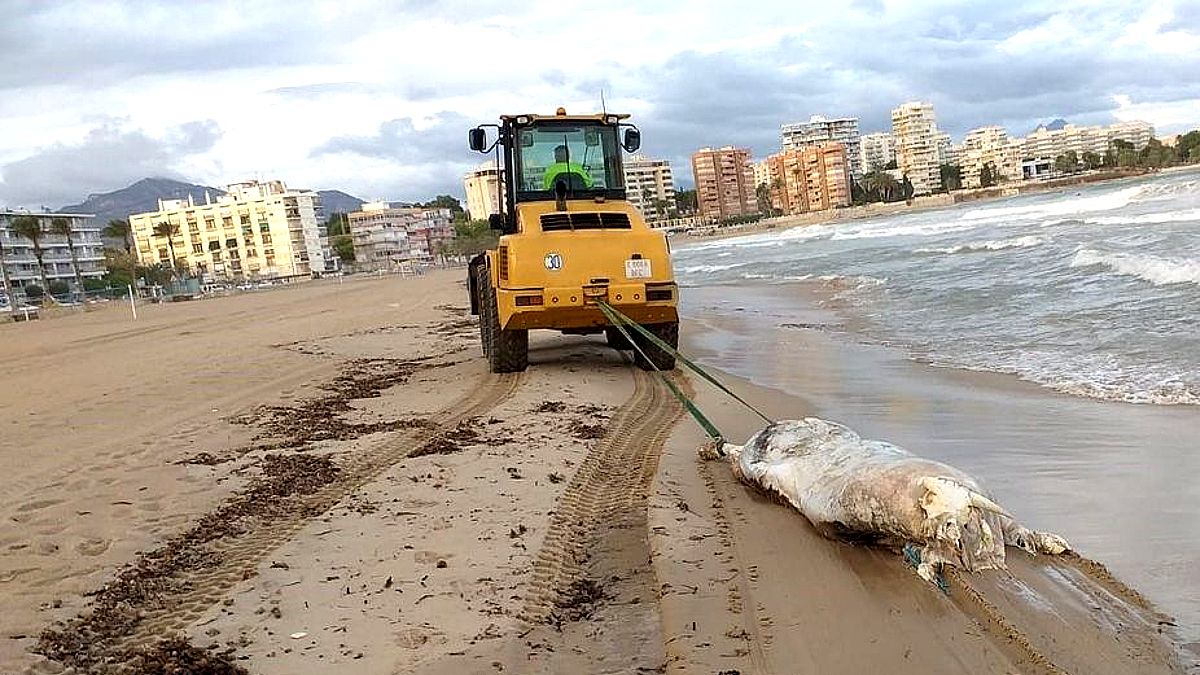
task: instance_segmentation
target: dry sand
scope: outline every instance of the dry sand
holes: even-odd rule
[[[144,308],[134,323],[120,306],[53,320],[0,326],[6,360],[0,396],[0,461],[6,472],[0,497],[0,672],[104,672],[114,659],[153,672],[153,664],[178,663],[187,672],[323,673],[340,667],[363,673],[630,672],[821,673],[838,672],[1180,672],[1157,613],[1117,583],[1104,583],[1082,562],[1014,559],[1014,573],[955,580],[947,597],[922,582],[893,554],[823,540],[797,514],[735,483],[724,466],[697,462],[698,432],[657,384],[595,338],[536,335],[528,373],[489,376],[479,355],[457,270],[413,279],[330,280],[241,296]],[[748,436],[755,422],[702,388],[699,398],[731,435]],[[738,383],[777,416],[799,417],[802,405],[777,393]]]

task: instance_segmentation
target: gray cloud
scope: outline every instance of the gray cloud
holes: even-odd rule
[[[467,130],[475,124],[459,113],[444,112],[435,116],[432,124],[422,129],[417,128],[412,118],[399,118],[383,122],[376,134],[360,136],[341,136],[330,139],[313,150],[311,154],[314,158],[334,154],[347,154],[392,162],[399,166],[395,180],[388,182],[366,184],[361,189],[395,199],[420,200],[436,193],[458,194],[462,192],[462,175],[485,159],[467,150]]]
[[[55,207],[81,199],[90,193],[117,189],[147,176],[182,177],[173,168],[180,159],[209,151],[221,136],[220,128],[211,120],[189,122],[172,129],[163,138],[154,138],[139,130],[125,131],[119,121],[111,120],[89,132],[82,142],[75,144],[56,144],[28,157],[0,166],[0,202],[8,206],[34,207],[44,205]]]

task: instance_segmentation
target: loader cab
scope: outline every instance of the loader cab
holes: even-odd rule
[[[494,150],[502,156],[503,203],[499,218],[493,218],[493,227],[508,233],[516,232],[516,205],[525,202],[556,202],[558,211],[566,211],[566,201],[581,199],[622,201],[626,199],[622,151],[635,152],[640,146],[640,132],[636,127],[622,122],[628,115],[606,114],[568,117],[561,107],[555,116],[533,115],[502,116],[500,125],[484,125],[471,130],[469,135],[470,147],[479,153]],[[485,126],[497,129],[497,138],[489,145]]]

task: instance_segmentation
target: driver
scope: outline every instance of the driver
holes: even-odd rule
[[[553,188],[556,179],[562,174],[572,173],[579,175],[585,188],[593,188],[593,180],[588,171],[580,164],[568,161],[569,157],[568,147],[564,145],[557,145],[554,150],[555,162],[547,167],[543,179],[544,189],[549,190]]]

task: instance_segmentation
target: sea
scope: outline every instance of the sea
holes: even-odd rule
[[[707,364],[805,399],[811,413],[846,424],[865,437],[887,440],[972,472],[1028,525],[1062,533],[1084,554],[1098,559],[1177,618],[1184,640],[1200,641],[1200,353],[1200,171],[1185,171],[923,211],[759,232],[741,237],[671,242],[686,331],[684,342]]]

